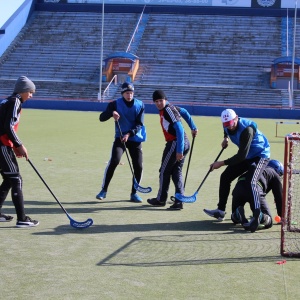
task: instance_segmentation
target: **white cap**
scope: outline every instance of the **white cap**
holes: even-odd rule
[[[223,124],[224,129],[225,128],[233,125],[234,124],[234,120],[236,117],[237,116],[234,110],[230,109],[227,109],[223,111],[221,115],[221,120]]]

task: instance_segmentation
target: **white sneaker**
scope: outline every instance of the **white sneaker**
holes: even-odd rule
[[[26,216],[24,221],[22,221],[18,220],[16,224],[16,227],[23,228],[29,227],[33,227],[39,225],[39,222],[36,220],[32,220],[30,217]]]
[[[223,221],[225,218],[225,216],[226,212],[218,209],[213,210],[209,210],[205,209],[203,211],[208,215],[215,218],[219,221]]]

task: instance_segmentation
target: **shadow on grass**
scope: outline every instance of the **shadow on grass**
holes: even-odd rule
[[[104,225],[94,223],[91,227],[83,229],[76,229],[71,227],[67,225],[63,225],[55,227],[52,232],[36,232],[33,234],[40,235],[60,235],[72,233],[85,234],[104,234],[109,233],[146,232],[153,232],[157,231],[161,232],[168,231],[179,232],[181,231],[185,233],[188,232],[216,232],[220,233],[224,235],[237,234],[254,235],[249,232],[244,230],[240,225],[235,225],[232,223],[227,223],[225,222],[221,223],[217,221],[200,220],[198,221],[188,221],[168,223],[156,223],[134,224],[116,224],[110,225],[102,224]],[[80,217],[75,220],[80,222],[85,220],[79,219]],[[270,233],[271,229],[268,230]],[[69,221],[67,219],[66,223]]]
[[[102,201],[96,200],[94,201],[70,202],[61,203],[64,208],[71,214],[77,214],[75,213],[84,214],[95,213],[99,211],[130,211],[139,210],[154,211],[169,212],[180,213],[179,211],[169,210],[168,207],[174,203],[170,201],[168,202],[165,207],[158,207],[152,206],[146,203],[135,203],[129,200],[124,200]],[[25,201],[25,209],[26,213],[35,214],[56,214],[63,210],[55,200],[52,201]],[[4,204],[3,212],[9,214],[14,214],[15,210],[13,204],[11,200],[7,200]],[[122,206],[117,206],[118,204],[122,204]],[[124,204],[128,204],[128,206],[124,206]],[[189,203],[184,205],[190,205]],[[45,210],[45,206],[47,207]]]
[[[190,265],[220,264],[231,263],[275,262],[283,259],[279,254],[278,241],[272,234],[270,236],[264,235],[259,239],[252,235],[248,235],[247,239],[245,235],[225,235],[221,233],[210,233],[208,234],[192,234],[178,235],[148,236],[138,237],[134,238],[106,257],[97,263],[98,266],[124,266],[147,267],[167,266]],[[160,253],[164,255],[157,255]]]

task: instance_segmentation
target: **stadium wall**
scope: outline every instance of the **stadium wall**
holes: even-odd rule
[[[145,13],[159,14],[160,13],[176,14],[209,15],[230,15],[247,16],[251,15],[262,16],[286,16],[287,14],[292,17],[295,14],[293,9],[287,10],[287,8],[295,8],[295,2],[291,0],[224,0],[220,1],[206,0],[191,1],[163,0],[157,1],[153,0],[143,1],[135,0],[131,1],[123,0],[104,0],[105,6],[104,11],[107,13],[140,13],[145,8]],[[77,11],[84,12],[102,12],[103,5],[102,0],[94,1],[89,1],[45,0],[38,0],[35,6],[35,10],[75,12]],[[199,3],[194,5],[184,3]],[[257,3],[262,3],[261,5]]]
[[[24,108],[36,109],[61,110],[88,111],[96,111],[100,112],[105,110],[108,104],[109,103],[99,102],[75,101],[61,100],[63,101],[55,100],[46,100],[30,99],[23,104]],[[244,117],[253,118],[285,119],[293,119],[300,120],[300,110],[287,109],[277,108],[248,108],[234,107],[234,106],[229,108],[233,108],[238,114]],[[208,106],[186,105],[182,104],[181,106],[187,109],[192,115],[209,116],[220,116],[221,112],[228,107],[222,106]],[[158,112],[155,104],[151,103],[145,103],[145,112],[152,114],[157,114]]]

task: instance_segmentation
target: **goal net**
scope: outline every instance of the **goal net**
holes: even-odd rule
[[[300,257],[300,133],[291,133],[285,137],[284,166],[283,191],[282,223],[281,232],[281,255],[295,257]]]

